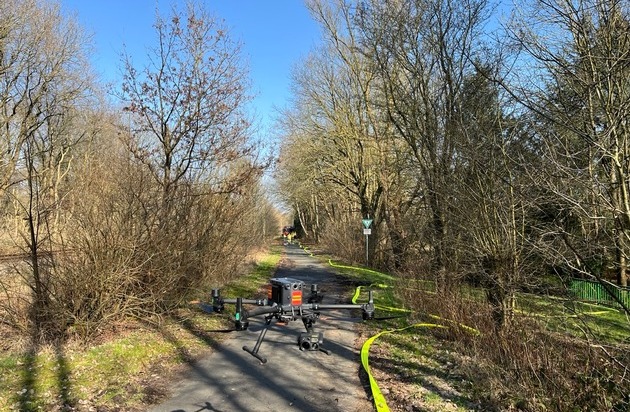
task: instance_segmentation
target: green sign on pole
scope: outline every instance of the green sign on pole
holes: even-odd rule
[[[362,219],[362,223],[364,227],[364,231],[366,247],[366,266],[369,266],[369,242],[368,238],[371,233],[371,231],[370,227],[373,221],[373,219],[372,219],[366,218],[368,219]]]

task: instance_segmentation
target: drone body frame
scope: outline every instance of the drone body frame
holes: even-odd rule
[[[321,311],[328,310],[347,310],[360,309],[364,320],[373,319],[375,309],[371,290],[369,293],[368,302],[363,304],[321,304],[323,296],[319,293],[318,284],[311,284],[309,296],[304,296],[305,282],[294,278],[283,277],[270,279],[267,299],[223,298],[218,289],[212,289],[212,312],[223,313],[225,304],[235,304],[234,324],[237,331],[247,330],[249,326],[249,318],[264,315],[265,325],[261,331],[253,348],[242,346],[244,350],[256,358],[262,363],[266,363],[267,359],[258,353],[263,340],[273,320],[284,323],[301,319],[307,332],[301,333],[298,339],[298,345],[301,351],[321,351],[329,355],[331,353],[322,347],[323,341],[323,333],[314,331],[314,325],[319,318]],[[257,307],[249,311],[243,305],[252,305]]]

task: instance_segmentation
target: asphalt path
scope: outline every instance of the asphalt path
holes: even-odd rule
[[[360,311],[337,310],[323,312],[314,329],[325,333],[322,347],[330,351],[330,356],[322,352],[300,351],[296,341],[305,328],[300,320],[281,325],[273,322],[260,348],[259,354],[268,359],[265,365],[243,350],[243,345],[252,349],[265,321],[256,318],[250,319],[249,330],[230,334],[233,338],[222,341],[211,355],[193,365],[173,388],[172,397],[161,404],[151,408],[149,412],[179,412],[214,411],[218,412],[247,411],[321,411],[366,412],[374,409],[359,378],[361,365],[356,343],[356,323],[361,317]],[[282,263],[274,276],[296,278],[308,284],[317,283],[324,296],[323,303],[338,303],[340,290],[339,277],[296,245],[286,245]],[[226,305],[226,310],[233,310],[232,305]]]

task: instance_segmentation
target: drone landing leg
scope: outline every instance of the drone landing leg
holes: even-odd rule
[[[265,364],[267,361],[267,359],[258,354],[259,349],[268,329],[268,328],[267,324],[262,330],[258,337],[253,349],[250,349],[245,346],[243,346],[243,350],[249,353],[256,358],[262,363]]]
[[[265,325],[261,331],[258,337],[253,349],[250,349],[243,345],[243,350],[249,353],[256,358],[262,363],[265,364],[267,361],[267,359],[259,355],[258,354],[259,349],[266,334],[270,326],[273,316],[269,316],[265,318]]]
[[[326,354],[327,355],[331,355],[331,351],[322,347],[321,344],[323,344],[323,339],[322,337],[322,342],[319,346],[318,344],[317,350],[322,352]]]

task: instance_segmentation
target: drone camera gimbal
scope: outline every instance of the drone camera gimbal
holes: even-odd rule
[[[246,299],[242,298],[226,299],[221,297],[219,289],[212,289],[212,307],[214,312],[223,313],[225,304],[235,304],[235,313],[234,317],[235,329],[239,331],[248,329],[249,325],[248,319],[255,316],[265,315],[265,324],[252,350],[245,346],[242,348],[263,363],[268,361],[258,354],[260,346],[273,319],[284,323],[301,318],[306,330],[298,337],[298,345],[301,351],[320,351],[330,354],[328,350],[322,348],[323,340],[323,332],[314,332],[313,327],[322,310],[349,309],[361,309],[363,320],[374,319],[374,304],[371,290],[369,293],[368,302],[364,304],[321,304],[323,296],[319,293],[318,284],[311,284],[310,293],[304,300],[305,283],[301,280],[284,277],[282,278],[271,278],[266,299]],[[253,305],[257,307],[250,310],[245,309],[243,305]]]

